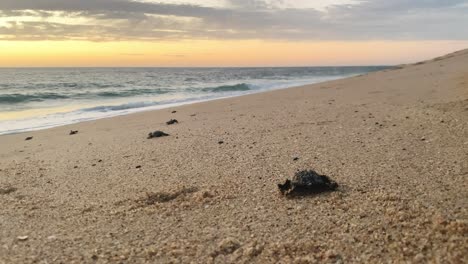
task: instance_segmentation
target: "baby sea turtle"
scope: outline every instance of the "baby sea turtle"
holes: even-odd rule
[[[26,137],[25,140],[28,141],[33,139],[33,137]]]
[[[69,134],[70,135],[74,135],[78,133],[78,130],[71,130]]]
[[[335,190],[338,186],[338,184],[325,175],[321,175],[316,172],[312,170],[304,170],[296,173],[291,181],[288,178],[284,184],[278,184],[278,188],[283,195],[288,195],[302,193],[317,193]]]
[[[167,125],[172,125],[178,123],[178,120],[174,119],[172,119],[166,122]]]
[[[163,137],[168,136],[170,135],[166,133],[161,131],[153,131],[155,132],[150,132],[148,135],[148,139],[155,138]]]

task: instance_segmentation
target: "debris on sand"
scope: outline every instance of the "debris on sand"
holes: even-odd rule
[[[296,173],[291,181],[288,178],[284,184],[278,184],[278,188],[283,195],[305,194],[312,193],[317,193],[335,190],[338,186],[336,182],[328,178],[327,176],[318,174],[318,173],[312,170],[304,170]]]
[[[233,238],[229,237],[220,242],[218,246],[218,251],[213,254],[214,255],[220,255],[218,254],[226,255],[230,254],[237,250],[237,249],[241,247],[241,245],[239,241]]]
[[[172,119],[166,122],[167,125],[172,125],[178,123],[178,120],[174,119]]]
[[[172,114],[177,113],[177,111],[173,111],[171,112]]]
[[[70,135],[74,135],[78,133],[78,130],[71,130],[69,134]]]
[[[168,136],[170,135],[166,133],[161,131],[153,131],[155,132],[150,132],[148,135],[148,139],[155,138],[163,137]]]
[[[224,144],[224,141],[218,141],[218,144]]]
[[[28,240],[29,237],[27,236],[19,236],[16,238],[20,241],[24,241]]]
[[[4,188],[0,187],[0,195],[9,194],[14,192],[17,191],[17,188],[11,187],[6,187]]]
[[[24,139],[27,141],[32,140],[34,138],[32,137],[28,137]]]

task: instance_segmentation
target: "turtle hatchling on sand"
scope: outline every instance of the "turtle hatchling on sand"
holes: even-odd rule
[[[172,125],[178,123],[178,120],[174,119],[172,119],[166,122],[167,125]]]
[[[338,184],[325,175],[321,175],[316,172],[312,170],[304,170],[296,173],[291,181],[288,178],[284,184],[278,184],[278,187],[281,193],[284,195],[312,193],[317,193],[322,192],[331,191],[335,190],[338,186]]]
[[[148,139],[162,137],[168,136],[170,135],[166,133],[161,131],[153,131],[155,132],[150,132],[148,135]]]

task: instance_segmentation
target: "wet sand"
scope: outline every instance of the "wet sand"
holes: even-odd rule
[[[0,263],[212,263],[363,263],[402,262],[467,263],[468,256],[468,49],[429,61],[342,80],[117,117],[22,134],[0,136]],[[287,199],[279,194],[277,184],[305,169],[313,169],[339,183],[338,191]],[[157,130],[165,131],[170,136],[147,139],[148,133]],[[167,126],[169,119],[177,119],[179,123]],[[70,130],[78,130],[77,134],[69,135]]]

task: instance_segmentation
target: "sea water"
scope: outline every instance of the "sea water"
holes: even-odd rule
[[[384,66],[357,67],[302,67],[270,68],[4,68],[0,69],[0,135],[41,129],[68,124],[148,110],[165,108],[185,104],[216,99],[327,81],[363,74],[388,68]]]

